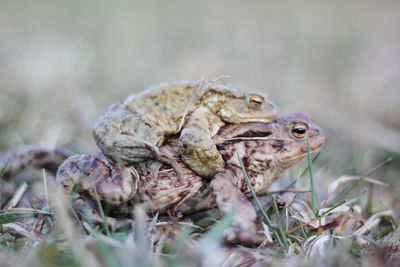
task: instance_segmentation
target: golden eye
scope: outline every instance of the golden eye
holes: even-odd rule
[[[263,105],[264,99],[263,97],[259,95],[251,94],[248,98],[249,106],[253,108],[257,108],[261,107],[262,103]]]
[[[304,123],[300,122],[296,123],[292,126],[291,131],[292,136],[298,139],[300,139],[304,138],[308,130],[308,125]]]

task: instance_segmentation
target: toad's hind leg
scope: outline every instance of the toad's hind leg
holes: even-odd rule
[[[136,192],[137,187],[138,175],[136,171],[133,167],[124,167],[112,166],[101,160],[95,157],[87,155],[79,155],[68,158],[60,167],[56,176],[57,185],[67,200],[70,199],[75,188],[79,193],[83,193],[94,199],[98,198],[98,199],[112,205],[120,205],[126,203],[133,197]]]
[[[97,144],[105,156],[114,162],[130,163],[142,161],[149,158],[153,158],[154,154],[159,155],[158,147],[164,142],[164,132],[161,126],[153,119],[149,116],[138,113],[130,112],[120,104],[112,107],[108,113],[98,119],[94,126],[93,133]]]
[[[224,170],[216,175],[211,182],[211,186],[216,203],[219,209],[225,214],[233,213],[233,218],[229,227],[224,232],[224,237],[226,242],[231,243],[256,244],[260,242],[260,240],[256,234],[256,213],[254,208],[246,197],[232,182],[234,176],[236,176],[235,172],[228,170]]]

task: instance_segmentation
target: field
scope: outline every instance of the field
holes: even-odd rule
[[[153,218],[146,219],[141,210],[136,210],[137,221],[134,231],[110,232],[87,225],[77,226],[51,192],[54,185],[51,174],[32,169],[9,181],[0,180],[0,266],[189,266],[219,266],[226,256],[225,266],[239,265],[241,260],[249,260],[248,264],[269,264],[273,266],[400,266],[400,118],[399,114],[400,88],[400,3],[395,1],[337,2],[333,3],[307,2],[300,3],[224,1],[118,1],[112,4],[101,1],[69,1],[57,2],[45,0],[36,2],[20,1],[0,1],[0,151],[30,144],[64,147],[76,153],[95,153],[97,148],[92,136],[92,123],[112,104],[124,97],[165,81],[209,79],[229,74],[228,82],[248,91],[259,91],[267,94],[278,105],[280,116],[299,111],[307,112],[315,123],[323,128],[327,136],[327,143],[317,158],[291,168],[269,191],[281,191],[303,173],[293,190],[298,191],[310,190],[309,181],[314,180],[317,186],[309,194],[286,192],[280,196],[285,200],[297,197],[293,204],[279,211],[271,204],[263,207],[273,224],[269,231],[273,239],[258,248],[229,250],[218,242],[225,225],[229,223],[229,218],[218,218],[219,224],[204,226],[208,231],[181,224],[164,225]],[[313,208],[333,223],[324,227],[318,224]],[[14,206],[27,208],[22,212],[12,213]],[[13,195],[16,202],[12,209],[7,203]],[[311,196],[316,197],[317,207],[310,205]],[[260,211],[259,220],[268,224]],[[155,230],[146,236],[146,227]],[[49,193],[50,209],[45,199]],[[155,244],[152,239],[166,239]],[[312,165],[312,172],[303,172]]]

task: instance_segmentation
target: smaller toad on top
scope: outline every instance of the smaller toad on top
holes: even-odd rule
[[[109,160],[126,165],[152,158],[172,166],[176,171],[180,169],[175,161],[168,155],[161,153],[158,148],[163,144],[166,136],[174,135],[180,133],[181,147],[180,151],[182,159],[189,167],[202,177],[211,177],[224,168],[224,161],[213,142],[212,138],[217,132],[220,127],[226,123],[263,122],[268,122],[276,118],[277,112],[275,104],[262,95],[241,92],[231,86],[219,84],[214,81],[202,81],[180,81],[161,84],[138,94],[129,96],[120,102],[111,106],[105,115],[101,116],[95,124],[93,132],[97,144],[103,153]],[[177,174],[182,178],[183,174]]]

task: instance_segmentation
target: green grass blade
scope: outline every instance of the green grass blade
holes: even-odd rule
[[[249,177],[242,161],[238,153],[236,153],[241,169],[245,177],[246,182],[250,190],[252,195],[255,200],[257,205],[261,212],[266,222],[268,227],[273,231],[273,234],[278,242],[282,248],[286,248],[285,243],[282,238],[277,232],[275,228],[274,226],[273,228],[272,222],[265,211],[261,203],[256,194],[253,186],[252,185]]]
[[[284,189],[286,190],[293,187],[296,184],[297,180],[297,179],[293,181]],[[309,164],[303,171],[299,177],[303,177],[309,170]],[[313,165],[315,161],[316,161],[320,154],[320,152],[318,152],[314,157],[311,162]]]
[[[103,221],[102,227],[103,225],[103,229],[108,237],[109,235],[110,237],[110,233],[111,234],[107,224],[107,222],[103,208],[100,201],[96,187],[95,186],[93,187],[95,192],[96,204],[97,204],[100,215]]]
[[[281,240],[284,246],[286,252],[289,245],[287,239],[288,241],[288,237],[286,232],[286,228],[284,224],[284,221],[281,216],[275,200],[273,199],[272,195],[267,192],[267,194],[272,204],[274,212],[278,220],[278,222],[279,228],[278,228],[280,235]]]
[[[188,226],[184,226],[180,232],[176,237],[176,240],[172,248],[172,254],[176,255],[181,253],[185,246],[185,244],[190,237],[190,236],[193,232],[193,229]]]
[[[317,215],[318,211],[317,200],[317,194],[314,176],[313,177],[312,163],[310,150],[309,139],[307,134],[306,138],[307,150],[307,155],[308,169],[310,178],[311,194],[311,208],[314,214]]]
[[[250,178],[249,178],[242,161],[237,153],[236,153],[240,166],[245,177],[247,183],[252,195],[256,202],[256,203],[260,210],[263,216],[267,223],[268,227],[271,227],[272,229],[272,223],[270,219],[266,213],[261,203],[256,195],[254,188],[251,183]]]
[[[214,243],[219,241],[222,238],[224,230],[229,226],[233,219],[234,213],[232,212],[226,215],[220,222],[211,228],[211,229],[200,242],[200,246],[204,246],[209,243],[212,242]]]

